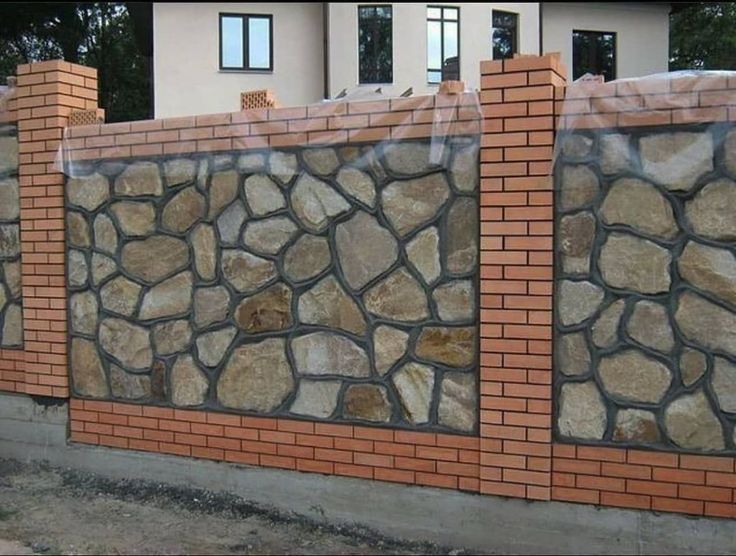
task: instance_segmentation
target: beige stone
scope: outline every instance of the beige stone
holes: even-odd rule
[[[165,356],[184,351],[187,349],[190,344],[192,336],[192,330],[188,320],[174,320],[158,324],[153,327],[153,341],[155,349],[157,355]]]
[[[117,265],[112,259],[104,255],[95,252],[92,254],[91,263],[92,284],[98,285],[111,275],[117,271]]]
[[[160,173],[157,164],[150,162],[136,162],[126,167],[124,171],[115,179],[114,187],[116,195],[125,196],[162,195],[163,190]]]
[[[406,255],[410,263],[420,274],[426,284],[431,285],[439,278],[441,271],[441,267],[439,247],[439,234],[437,228],[433,226],[425,229],[416,234],[405,246]]]
[[[207,377],[196,364],[190,355],[181,355],[176,360],[171,370],[171,403],[180,407],[188,407],[201,405],[204,401],[209,387],[209,383]]]
[[[198,224],[192,231],[190,235],[190,242],[192,247],[194,260],[194,266],[198,276],[205,281],[213,281],[216,277],[216,267],[219,248],[214,230],[209,224]]]
[[[565,157],[578,159],[583,158],[589,155],[594,141],[591,138],[581,134],[570,134],[565,137],[561,146],[562,152]]]
[[[472,320],[475,314],[475,289],[471,280],[456,280],[440,285],[434,289],[432,296],[437,308],[437,312],[441,320],[448,322],[459,322]]]
[[[100,207],[110,197],[110,187],[108,179],[102,175],[96,173],[91,175],[79,178],[69,178],[66,185],[67,198],[70,204],[83,208],[89,211],[93,211]]]
[[[371,288],[364,295],[364,303],[367,310],[371,313],[380,317],[405,322],[414,322],[422,320],[429,316],[427,298],[422,286],[404,268],[400,268]]]
[[[123,234],[130,236],[142,236],[152,233],[155,229],[156,224],[155,221],[156,216],[154,204],[150,202],[126,201],[120,201],[111,205],[110,209],[117,221]]]
[[[578,281],[562,280],[558,285],[557,305],[560,322],[565,326],[569,326],[581,323],[595,314],[604,298],[604,291],[598,286],[586,281]]]
[[[388,422],[391,417],[391,406],[386,391],[385,387],[379,385],[365,384],[355,384],[348,387],[345,393],[344,400],[343,416],[348,419],[356,419],[374,422]]]
[[[591,358],[589,349],[583,332],[577,332],[568,334],[560,334],[557,339],[557,361],[560,372],[569,376],[573,376],[586,374],[590,369]]]
[[[286,206],[285,198],[278,185],[267,175],[256,174],[247,177],[244,183],[244,189],[247,202],[252,214],[259,217],[278,211]]]
[[[118,365],[110,364],[110,386],[113,398],[129,400],[136,400],[151,397],[151,387],[150,378],[148,375],[129,373],[117,366]]]
[[[83,252],[75,250],[69,250],[67,265],[68,277],[68,285],[71,287],[81,287],[86,285],[87,283],[89,273],[86,259]]]
[[[293,245],[286,250],[284,257],[284,271],[287,277],[294,281],[299,282],[315,277],[325,270],[330,264],[332,259],[328,242],[325,238],[306,234],[300,237]]]
[[[189,250],[187,244],[182,240],[168,236],[160,235],[155,235],[143,240],[131,241],[123,246],[121,259],[122,265],[133,277],[149,283],[155,283],[168,276],[188,266],[190,261],[189,256]]]
[[[658,303],[646,300],[637,302],[627,324],[627,332],[631,338],[646,346],[661,352],[668,353],[674,348],[675,344],[674,336],[666,308]]]
[[[205,215],[205,200],[201,193],[193,186],[189,186],[176,194],[165,206],[162,213],[162,229],[176,233],[185,233]]]
[[[375,328],[373,339],[374,357],[376,371],[382,376],[386,374],[397,361],[403,357],[407,350],[409,335],[407,332],[387,325],[381,325]]]
[[[454,367],[467,367],[474,363],[477,350],[476,341],[476,327],[460,327],[456,328],[428,326],[423,328],[416,341],[415,350],[416,357]]]
[[[692,450],[706,451],[721,450],[725,448],[722,427],[702,390],[699,390],[692,394],[685,394],[676,399],[664,410],[664,422],[668,437],[677,445],[682,448]]]
[[[223,286],[213,286],[215,287],[197,288],[194,295],[194,323],[197,328],[203,328],[208,326],[213,323],[220,322],[226,319],[229,314],[230,295],[227,289]]]
[[[462,192],[469,193],[477,190],[479,179],[479,168],[478,145],[474,144],[460,149],[456,151],[449,169],[452,182],[457,190]]]
[[[0,180],[0,220],[14,220],[19,218],[20,214],[20,207],[18,181],[16,178],[5,178]]]
[[[599,162],[601,170],[604,174],[616,174],[628,170],[631,166],[629,140],[629,136],[620,134],[607,134],[600,137],[600,157]]]
[[[298,304],[299,321],[303,323],[341,329],[359,335],[364,334],[366,329],[366,321],[360,309],[353,299],[348,295],[334,276],[329,275],[299,297]]]
[[[572,274],[588,274],[590,270],[590,256],[596,230],[596,218],[589,212],[581,212],[571,215],[564,216],[560,219],[558,247],[562,257],[563,271]]]
[[[716,356],[714,359],[714,363],[712,379],[712,387],[719,406],[721,410],[730,413],[736,413],[736,365],[724,358]]]
[[[97,298],[94,293],[88,290],[83,292],[72,294],[69,301],[71,326],[73,332],[92,336],[96,333],[96,329],[98,318],[98,305]]]
[[[105,398],[109,396],[109,390],[104,369],[94,342],[80,338],[71,338],[70,366],[73,389],[78,395],[95,398]]]
[[[702,244],[690,240],[686,245],[677,263],[680,274],[683,279],[700,289],[710,293],[718,298],[736,306],[736,258],[731,251]]]
[[[178,159],[167,160],[164,164],[163,175],[167,187],[175,187],[189,183],[193,183],[197,174],[197,161],[184,158],[176,158]]]
[[[440,425],[464,432],[470,432],[475,428],[477,420],[477,382],[476,377],[473,373],[445,372],[441,384],[438,412],[438,420]]]
[[[298,166],[296,155],[292,153],[287,153],[279,151],[272,151],[269,156],[269,162],[270,174],[282,183],[284,184],[288,184],[297,172]]]
[[[603,438],[607,424],[607,415],[606,408],[601,395],[594,381],[590,380],[582,383],[566,383],[562,385],[559,400],[559,414],[557,422],[558,430],[562,436],[590,440],[599,440]]]
[[[15,299],[21,297],[22,287],[21,266],[19,261],[2,262],[2,267],[5,284],[8,290],[11,299]]]
[[[115,255],[118,244],[118,233],[111,219],[105,214],[98,214],[94,221],[93,229],[94,227],[95,248],[108,254]]]
[[[621,178],[613,183],[601,206],[600,214],[604,222],[609,225],[618,224],[627,225],[643,233],[667,239],[671,239],[678,234],[679,229],[674,217],[672,207],[666,197],[650,184],[641,180],[633,178]]]
[[[388,144],[384,150],[384,160],[387,168],[392,172],[404,175],[413,175],[428,172],[430,169],[439,167],[444,161],[445,155],[444,150],[442,145],[436,145],[434,149],[430,143],[400,142],[393,142]]]
[[[292,326],[293,320],[291,311],[292,291],[288,286],[282,283],[278,283],[250,297],[246,297],[238,306],[235,311],[235,320],[238,327],[250,334],[272,331],[284,330]]]
[[[397,370],[392,376],[392,381],[397,391],[403,414],[405,419],[412,424],[420,424],[428,422],[435,380],[434,371],[430,366],[412,362],[406,364]]]
[[[478,239],[479,235],[478,224],[478,208],[475,199],[463,198],[457,198],[448,212],[447,221],[447,233],[446,248],[447,252],[446,267],[447,271],[456,274],[465,274],[476,270],[478,261]]]
[[[707,361],[704,353],[695,349],[685,347],[680,355],[679,364],[683,384],[688,387],[698,381],[705,373],[707,369]]]
[[[247,293],[254,292],[277,276],[277,271],[273,262],[244,251],[229,249],[225,249],[222,253],[221,265],[223,277],[240,293]]]
[[[213,219],[217,217],[223,209],[235,200],[238,192],[238,176],[237,172],[230,170],[231,171],[215,172],[212,176],[208,194],[209,204],[208,219]]]
[[[698,133],[684,132],[654,134],[640,138],[640,156],[644,173],[655,181],[663,185],[670,190],[690,190],[700,176],[713,170],[714,145],[710,134],[706,132]]]
[[[303,160],[310,172],[323,176],[331,174],[335,172],[339,165],[339,160],[334,149],[330,148],[314,148],[303,150],[301,154]]]
[[[86,248],[91,247],[92,244],[89,226],[85,217],[82,213],[69,211],[67,213],[67,221],[69,245],[75,247]]]
[[[207,367],[215,367],[221,362],[237,333],[236,327],[227,327],[221,329],[205,333],[199,335],[195,343],[197,348],[198,360]]]
[[[603,348],[608,348],[613,346],[618,339],[618,328],[625,306],[625,302],[622,298],[612,303],[602,311],[600,315],[591,328],[591,335],[593,343],[598,347]]]
[[[235,245],[239,239],[242,226],[246,219],[247,215],[244,206],[240,201],[236,201],[225,209],[217,219],[217,227],[219,234],[221,244],[230,245]]]
[[[398,255],[398,245],[392,234],[378,223],[376,218],[363,211],[358,211],[351,219],[338,225],[335,232],[335,240],[339,262],[348,285],[355,290],[359,290],[375,278],[390,268],[397,259]]]
[[[562,180],[559,207],[562,211],[567,211],[584,207],[588,205],[597,197],[600,187],[599,180],[593,171],[587,165],[565,165],[562,171]]]
[[[610,394],[627,401],[643,403],[659,403],[672,383],[672,376],[670,371],[663,363],[648,356],[636,349],[627,349],[612,355],[602,357],[599,362],[598,370],[604,389]]]
[[[106,318],[101,321],[98,336],[99,344],[103,351],[113,357],[128,369],[147,369],[151,367],[153,360],[153,355],[148,330],[142,327],[117,318]]]
[[[280,252],[282,248],[286,245],[297,232],[298,228],[290,218],[286,216],[277,216],[268,219],[248,222],[243,234],[243,241],[246,246],[257,252],[274,255]]]
[[[718,240],[736,240],[736,211],[732,210],[736,203],[736,182],[726,179],[718,179],[708,184],[696,194],[692,200],[686,202],[685,207],[686,216],[695,234],[708,238]]]
[[[356,168],[348,167],[341,168],[336,177],[336,181],[340,187],[346,194],[372,208],[376,205],[376,192],[373,180],[370,175]]]
[[[407,180],[390,182],[381,192],[381,200],[383,211],[389,222],[402,238],[409,234],[434,218],[449,197],[449,188],[445,175],[441,173],[435,173],[423,177]]]
[[[677,309],[675,313],[675,320],[680,331],[686,338],[704,347],[712,350],[725,352],[732,356],[736,356],[736,314],[725,309],[690,291],[680,293]]]
[[[325,229],[333,218],[349,210],[351,205],[338,193],[326,183],[308,174],[301,174],[291,192],[291,206],[299,221],[309,230],[313,232],[319,232]]]
[[[670,268],[672,257],[671,251],[650,241],[627,234],[615,232],[609,234],[601,249],[599,260],[599,267],[604,281],[613,288],[628,289],[647,294],[654,294],[668,291],[671,283]]]
[[[296,337],[291,342],[291,347],[297,372],[304,375],[334,375],[356,377],[370,377],[370,368],[368,358],[364,349],[348,338],[334,333],[324,332],[315,332]]]
[[[613,441],[633,443],[648,444],[658,443],[660,440],[660,435],[655,416],[653,412],[637,409],[622,409],[617,412],[613,433]]]
[[[22,345],[23,341],[23,319],[21,306],[17,304],[11,304],[6,307],[5,312],[1,340],[2,347],[18,347]]]
[[[325,380],[316,380],[300,379],[295,399],[289,410],[291,413],[318,418],[328,418],[334,413],[337,406],[338,396],[341,386],[341,381]]]
[[[150,289],[144,296],[139,313],[139,320],[150,320],[181,315],[189,312],[191,306],[193,282],[193,277],[191,272],[186,271],[164,281]]]

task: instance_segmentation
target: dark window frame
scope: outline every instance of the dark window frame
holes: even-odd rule
[[[384,4],[361,4],[357,6],[358,30],[358,84],[393,84],[393,6]],[[361,11],[365,9],[375,9],[378,8],[387,8],[390,12],[391,31],[390,58],[390,80],[364,80],[362,75],[361,66],[360,38],[361,20]],[[372,18],[377,19],[376,14]]]
[[[219,53],[219,69],[223,71],[268,73],[272,73],[274,65],[273,40],[273,14],[261,14],[251,13],[247,14],[239,13],[221,12],[218,19],[219,25],[218,45]],[[251,18],[256,19],[267,19],[269,23],[269,64],[268,68],[254,67],[249,67],[249,22]],[[243,66],[237,67],[223,65],[223,18],[239,18],[242,20],[243,46]]]
[[[426,7],[427,11],[426,20],[427,24],[427,28],[430,21],[440,22],[440,54],[442,63],[444,66],[445,56],[445,39],[444,26],[445,22],[457,23],[457,75],[454,80],[460,80],[461,70],[460,64],[461,60],[461,11],[459,6],[454,6],[436,5],[428,4]],[[427,84],[438,84],[446,80],[445,71],[445,67],[437,68],[433,68],[427,67]],[[457,13],[457,19],[449,19],[445,18],[445,10],[455,10]],[[440,18],[434,18],[429,16],[428,9],[441,9]],[[429,72],[440,72],[441,77],[439,81],[429,81]]]
[[[618,40],[618,33],[613,31],[605,31],[585,29],[573,29],[571,37],[572,43],[572,65],[573,79],[576,79],[588,72],[584,70],[583,74],[576,76],[575,53],[575,34],[604,35],[609,35],[613,37],[613,52],[611,68],[611,75],[605,80],[609,81],[617,79],[617,62]]]
[[[519,13],[502,10],[498,10],[492,9],[491,32],[491,49],[492,59],[506,59],[511,58],[519,52],[519,23],[520,15]],[[494,34],[496,29],[509,29],[508,26],[497,27],[495,24],[495,14],[502,14],[508,16],[513,16],[514,22],[512,35],[512,47],[509,56],[505,58],[502,56],[497,58],[495,54]]]

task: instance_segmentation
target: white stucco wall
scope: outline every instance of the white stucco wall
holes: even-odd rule
[[[492,58],[491,31],[493,9],[519,13],[519,52],[527,54],[539,54],[539,32],[538,3],[467,3],[439,2],[435,5],[460,7],[460,78],[473,88],[479,87],[479,62]],[[412,86],[415,94],[434,93],[438,86],[427,84],[427,3],[385,3],[379,2],[370,4],[393,4],[393,84],[383,86],[384,94],[399,94]],[[365,3],[331,3],[329,10],[329,70],[330,94],[334,96],[342,90],[358,87],[358,6]],[[360,86],[375,90],[379,85],[372,84]]]
[[[243,90],[270,88],[284,106],[302,105],[322,100],[324,88],[323,67],[323,26],[322,3],[153,3],[154,31],[154,80],[155,114],[157,118],[239,110],[240,94]],[[273,14],[273,72],[269,74],[219,70],[219,16],[220,12]]]
[[[668,70],[669,31],[669,3],[657,4],[653,3],[605,2],[553,3],[545,2],[543,6],[543,51],[548,52],[559,51],[572,79],[572,30],[579,30],[617,32],[616,42],[617,78],[637,77]]]

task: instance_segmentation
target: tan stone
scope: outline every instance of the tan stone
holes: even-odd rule
[[[690,291],[680,293],[677,309],[675,313],[675,320],[680,331],[686,338],[704,347],[712,350],[725,352],[732,356],[736,356],[736,314],[725,309]]]
[[[296,224],[287,216],[277,216],[263,220],[254,221],[247,223],[243,235],[243,241],[246,246],[257,252],[274,255],[278,253],[291,239],[298,231]]]
[[[23,319],[21,306],[17,304],[11,304],[6,307],[5,312],[1,340],[2,347],[20,347],[23,343]]]
[[[559,432],[562,436],[576,438],[592,440],[599,440],[603,438],[607,424],[607,415],[606,408],[601,395],[594,381],[590,380],[582,383],[566,383],[562,385],[559,401],[559,413],[557,424]]]
[[[323,380],[316,380],[300,379],[296,397],[289,410],[292,413],[299,415],[304,415],[317,418],[329,418],[334,412],[337,406],[338,396],[341,386],[341,381]]]
[[[439,278],[441,271],[441,267],[439,247],[439,234],[437,228],[433,226],[425,229],[416,234],[405,246],[405,250],[410,263],[420,274],[426,284],[431,285]]]
[[[560,372],[569,376],[582,375],[587,373],[590,369],[591,357],[585,338],[584,333],[580,332],[565,334],[559,335],[557,339],[557,360]]]
[[[20,208],[18,180],[15,178],[0,179],[0,220],[14,220],[19,218],[20,212]]]
[[[365,308],[371,313],[383,318],[406,322],[414,322],[422,320],[428,317],[429,313],[426,295],[420,284],[404,268],[400,268],[371,288],[364,295]]]
[[[139,320],[149,320],[186,314],[191,308],[193,277],[191,272],[186,271],[164,281],[150,289],[144,296],[139,313]]]
[[[721,410],[730,413],[736,413],[736,365],[724,358],[716,356],[714,359],[714,365],[712,379],[712,387],[719,406]]]
[[[474,363],[477,349],[476,342],[476,327],[464,327],[456,328],[428,326],[423,328],[416,341],[415,354],[420,358],[454,367],[467,367]]]
[[[104,255],[95,252],[92,254],[91,265],[92,282],[94,285],[98,285],[111,275],[117,271],[117,267],[116,262]]]
[[[469,193],[474,191],[478,188],[479,174],[479,168],[478,145],[474,144],[460,149],[456,151],[449,169],[452,182],[458,191]]]
[[[332,218],[349,210],[351,205],[339,194],[326,183],[307,174],[301,174],[291,192],[291,206],[299,221],[309,230],[313,232],[320,232],[328,226]]]
[[[450,272],[456,274],[465,274],[476,270],[478,261],[478,239],[479,235],[478,224],[478,208],[475,199],[463,198],[457,198],[448,212],[447,221],[447,233],[446,248],[447,252],[446,269]]]
[[[115,179],[114,187],[116,195],[125,196],[135,196],[152,195],[159,196],[163,194],[163,189],[160,175],[158,167],[155,163],[149,162],[137,162],[130,165]]]
[[[407,332],[385,325],[381,325],[375,328],[373,339],[375,367],[377,372],[382,376],[386,374],[397,361],[403,357],[407,350],[409,335]]]
[[[89,275],[87,262],[83,252],[75,250],[69,250],[67,265],[68,277],[68,285],[71,287],[81,287],[87,285],[88,275]]]
[[[221,265],[223,277],[240,293],[254,292],[277,276],[277,271],[274,262],[243,251],[230,249],[225,249],[222,253]]]
[[[459,322],[472,320],[475,314],[475,289],[471,280],[455,280],[441,285],[435,288],[432,295],[437,308],[437,313],[442,321],[449,322]]]
[[[290,288],[282,283],[278,283],[250,297],[246,297],[235,310],[235,320],[238,326],[246,332],[252,334],[269,331],[283,330],[292,326],[293,322],[291,311],[292,292]]]
[[[601,249],[599,260],[599,267],[604,281],[613,288],[628,289],[647,294],[654,294],[668,291],[671,283],[670,268],[672,257],[671,251],[650,241],[627,234],[615,232],[609,234]]]
[[[117,360],[125,367],[131,369],[147,369],[151,367],[153,355],[148,330],[144,328],[117,318],[106,318],[101,321],[98,336],[99,344],[103,351]]]
[[[613,433],[613,441],[647,444],[659,443],[660,439],[660,435],[655,416],[653,412],[636,409],[622,409],[617,412]]]
[[[566,215],[561,218],[559,226],[559,250],[562,256],[563,272],[576,274],[588,274],[590,270],[590,254],[596,230],[596,218],[589,212],[581,212],[573,215]]]
[[[675,346],[674,336],[666,308],[661,304],[645,300],[637,302],[627,324],[627,331],[630,337],[640,343],[655,350],[666,353],[670,352]]]
[[[190,344],[192,335],[192,330],[188,320],[174,320],[158,324],[153,327],[153,341],[155,348],[156,354],[164,356],[180,352],[185,351]]]
[[[104,398],[109,397],[109,388],[106,379],[105,372],[94,342],[80,338],[71,338],[70,366],[73,389],[78,394],[85,397]]]
[[[117,221],[123,234],[130,236],[142,236],[152,233],[155,229],[156,224],[155,221],[156,216],[154,204],[150,202],[126,201],[120,201],[111,205],[110,209]]]
[[[385,387],[379,385],[365,384],[355,384],[348,387],[345,393],[344,400],[343,416],[348,419],[356,419],[374,422],[388,422],[391,417],[391,406],[386,391]]]
[[[694,232],[701,236],[717,240],[736,240],[736,213],[733,209],[736,204],[736,182],[726,179],[719,179],[708,184],[696,194],[692,200],[686,202],[685,207],[686,216]]]
[[[171,370],[171,403],[180,407],[188,407],[201,405],[205,400],[209,384],[207,377],[196,364],[190,355],[181,355],[176,360]]]
[[[622,298],[612,303],[602,311],[600,315],[591,328],[592,341],[597,347],[606,348],[612,347],[618,339],[618,328],[625,306],[625,302]]]
[[[230,295],[227,289],[223,286],[215,286],[206,288],[196,288],[194,298],[194,323],[197,328],[204,328],[215,322],[220,322],[226,319],[229,314]]]
[[[71,326],[73,332],[92,336],[96,333],[96,329],[98,317],[98,305],[97,298],[93,292],[89,291],[72,294],[69,301]]]
[[[339,160],[334,149],[330,148],[315,148],[313,149],[304,149],[301,154],[303,161],[311,172],[319,175],[324,176],[334,173],[337,169],[339,165]]]
[[[269,156],[269,162],[270,174],[282,183],[284,184],[288,184],[297,172],[298,166],[297,159],[295,154],[276,151],[272,151]]]
[[[122,265],[133,277],[149,283],[155,283],[189,265],[189,250],[187,244],[182,240],[168,236],[160,235],[155,235],[143,240],[132,241],[123,246],[121,259]]]
[[[110,197],[110,187],[108,179],[102,175],[96,173],[91,175],[79,178],[71,178],[67,180],[66,188],[67,198],[70,204],[83,208],[89,211],[94,211],[104,203]]]
[[[340,187],[346,194],[372,208],[376,205],[376,192],[373,180],[370,175],[356,168],[348,167],[341,168],[336,177],[336,181]]]
[[[692,394],[685,394],[675,400],[665,409],[664,422],[668,437],[678,446],[685,449],[706,451],[721,450],[725,448],[722,427],[702,390],[699,390]]]
[[[558,317],[564,326],[569,326],[581,323],[594,315],[604,298],[604,291],[598,286],[586,281],[576,281],[564,280],[558,283],[558,295],[557,299]]]
[[[208,219],[214,219],[219,215],[223,208],[227,206],[235,200],[238,192],[238,175],[236,171],[229,171],[217,172],[213,174],[208,194],[209,204]]]
[[[298,282],[312,278],[318,275],[326,269],[331,264],[331,255],[329,245],[325,238],[306,234],[300,237],[293,245],[286,250],[284,257],[284,271],[287,277]]]
[[[710,293],[732,305],[736,305],[736,258],[731,251],[713,247],[692,241],[688,241],[678,261],[678,268],[682,278],[700,289]]]
[[[445,372],[441,384],[440,396],[438,410],[438,420],[440,425],[464,432],[470,432],[475,428],[477,420],[477,382],[476,377],[473,373]]]
[[[389,222],[401,237],[405,237],[409,234],[434,218],[449,197],[449,188],[445,175],[441,173],[435,173],[423,177],[407,180],[390,182],[381,192],[381,200],[383,211]]]
[[[559,204],[561,210],[566,211],[584,207],[588,205],[595,199],[599,192],[600,187],[598,178],[592,170],[586,165],[565,165],[562,171],[562,180]]]
[[[331,275],[323,279],[309,290],[303,293],[298,300],[298,307],[299,321],[303,323],[342,329],[358,335],[364,334],[366,329],[365,319],[361,311],[353,299],[348,295],[334,276]]]
[[[207,367],[215,367],[221,362],[237,333],[236,327],[227,327],[221,329],[201,334],[197,338],[196,343],[198,360]]]
[[[406,364],[397,370],[392,376],[392,381],[397,391],[403,414],[405,419],[412,424],[428,423],[435,378],[434,371],[430,366],[412,362]]]
[[[674,217],[672,206],[665,196],[649,183],[633,178],[621,178],[613,183],[601,206],[600,215],[606,224],[621,224],[629,226],[643,233],[667,239],[671,239],[679,233],[679,229]]]
[[[194,182],[197,172],[197,161],[184,158],[176,158],[178,159],[167,160],[164,164],[163,174],[167,187],[175,187]]]
[[[601,170],[604,174],[616,174],[628,170],[631,166],[629,140],[629,136],[618,134],[607,134],[600,137],[600,158],[599,162]]]
[[[705,373],[707,369],[707,363],[705,354],[698,350],[686,347],[684,347],[680,357],[679,364],[683,384],[688,387],[698,381]]]
[[[333,375],[357,377],[370,377],[370,367],[365,350],[349,338],[334,333],[322,332],[314,332],[294,338],[291,342],[291,347],[297,372],[304,375]]]
[[[15,299],[21,296],[22,289],[21,266],[19,261],[9,262],[5,262],[2,264],[4,280],[11,299]]]
[[[69,244],[71,246],[83,248],[87,248],[92,246],[89,226],[85,217],[83,214],[78,212],[68,211],[67,214],[67,221]]]
[[[194,260],[194,266],[198,276],[205,281],[213,281],[216,277],[216,268],[218,252],[218,247],[216,235],[212,226],[205,224],[198,224],[192,231],[190,235],[190,242],[192,247]]]
[[[583,158],[589,155],[592,147],[593,141],[591,138],[581,134],[571,134],[566,136],[562,142],[562,152],[565,157],[578,159]]]
[[[244,189],[248,205],[253,215],[257,217],[263,216],[278,211],[286,206],[285,198],[278,185],[267,175],[256,174],[248,177],[244,183]]]
[[[366,212],[358,211],[351,219],[338,225],[335,232],[335,240],[339,262],[348,285],[355,290],[359,290],[375,278],[383,273],[391,267],[398,257],[398,245],[392,234],[378,223],[377,219]]]
[[[645,174],[670,190],[690,190],[700,176],[713,170],[714,143],[709,133],[674,132],[654,134],[640,138],[639,142],[642,167]]]
[[[659,403],[668,390],[672,381],[671,371],[662,363],[645,355],[637,349],[627,349],[612,355],[602,357],[599,362],[598,371],[604,388],[609,394],[628,401],[644,403]]]
[[[430,143],[401,142],[393,142],[388,144],[384,150],[384,160],[387,168],[392,172],[404,175],[412,175],[424,173],[433,168],[436,168],[444,163],[445,153],[442,145],[437,145],[433,148]]]
[[[94,227],[95,248],[108,254],[115,255],[118,244],[118,236],[117,231],[111,219],[105,214],[98,214],[94,221],[93,229]]]
[[[113,363],[110,367],[110,385],[113,398],[129,400],[136,400],[151,397],[151,385],[149,375],[128,373]]]
[[[200,194],[194,186],[189,186],[176,194],[165,206],[162,213],[162,229],[176,233],[182,233],[186,232],[200,219],[204,217],[205,211],[205,200],[201,193]]]
[[[243,204],[238,200],[224,210],[217,220],[217,228],[219,232],[220,244],[229,245],[235,245],[239,241],[242,226],[246,219],[247,215]]]

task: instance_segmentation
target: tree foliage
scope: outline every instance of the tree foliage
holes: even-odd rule
[[[145,58],[140,54],[134,37],[132,21],[124,4],[108,2],[86,3],[6,3],[0,3],[0,66],[0,84],[7,76],[14,75],[17,64],[54,59],[61,59],[97,68],[99,83],[99,105],[106,110],[106,120],[110,122],[135,120],[148,117],[150,109],[150,81]]]
[[[694,3],[672,15],[670,23],[670,70],[692,69],[697,70],[736,70],[736,3],[729,2],[711,3]]]

